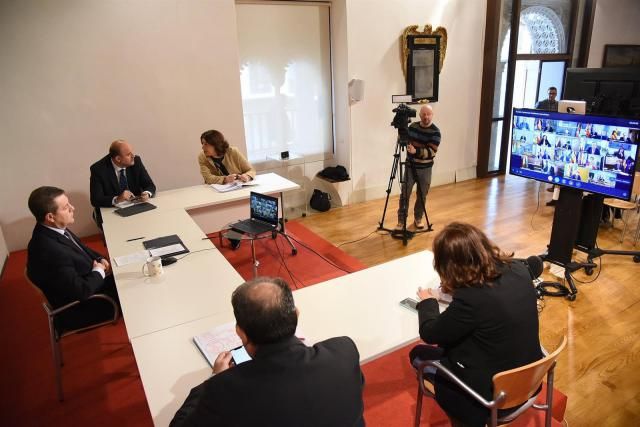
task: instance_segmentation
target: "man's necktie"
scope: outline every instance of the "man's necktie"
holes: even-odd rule
[[[76,241],[71,235],[68,230],[65,229],[64,232],[65,237],[69,239],[77,248],[81,250],[82,253],[92,260],[93,260],[93,257]]]
[[[125,169],[120,169],[119,173],[119,177],[120,193],[121,193],[128,189],[128,184],[126,176]]]

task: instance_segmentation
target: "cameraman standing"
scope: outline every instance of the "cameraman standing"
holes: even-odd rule
[[[402,230],[407,218],[409,199],[415,183],[414,174],[410,165],[413,159],[419,187],[422,193],[423,201],[419,200],[418,194],[414,205],[414,223],[407,228],[411,231],[416,231],[424,228],[423,217],[424,213],[423,208],[431,184],[432,168],[435,156],[441,140],[441,134],[439,129],[433,122],[433,110],[431,105],[423,105],[419,111],[420,121],[412,123],[409,127],[408,132],[409,143],[407,147],[408,158],[405,167],[405,182],[402,186],[399,204],[397,230]]]

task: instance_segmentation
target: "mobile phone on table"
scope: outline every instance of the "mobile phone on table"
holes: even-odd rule
[[[239,364],[252,360],[251,356],[249,355],[244,347],[245,346],[240,346],[231,350],[232,358],[233,361],[235,365],[239,365]]]
[[[412,311],[417,312],[417,307],[418,301],[412,298],[406,298],[401,301],[400,300],[400,305]]]

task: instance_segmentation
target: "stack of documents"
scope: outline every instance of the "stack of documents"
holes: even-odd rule
[[[258,185],[258,179],[257,176],[255,180],[244,182],[237,180],[227,184],[211,184],[210,186],[219,192],[227,192],[243,188],[249,186],[254,186]]]

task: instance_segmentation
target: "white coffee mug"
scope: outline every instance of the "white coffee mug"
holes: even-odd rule
[[[158,276],[163,274],[163,270],[161,257],[157,256],[153,256],[148,258],[145,264],[143,264],[142,271],[145,276]]]

